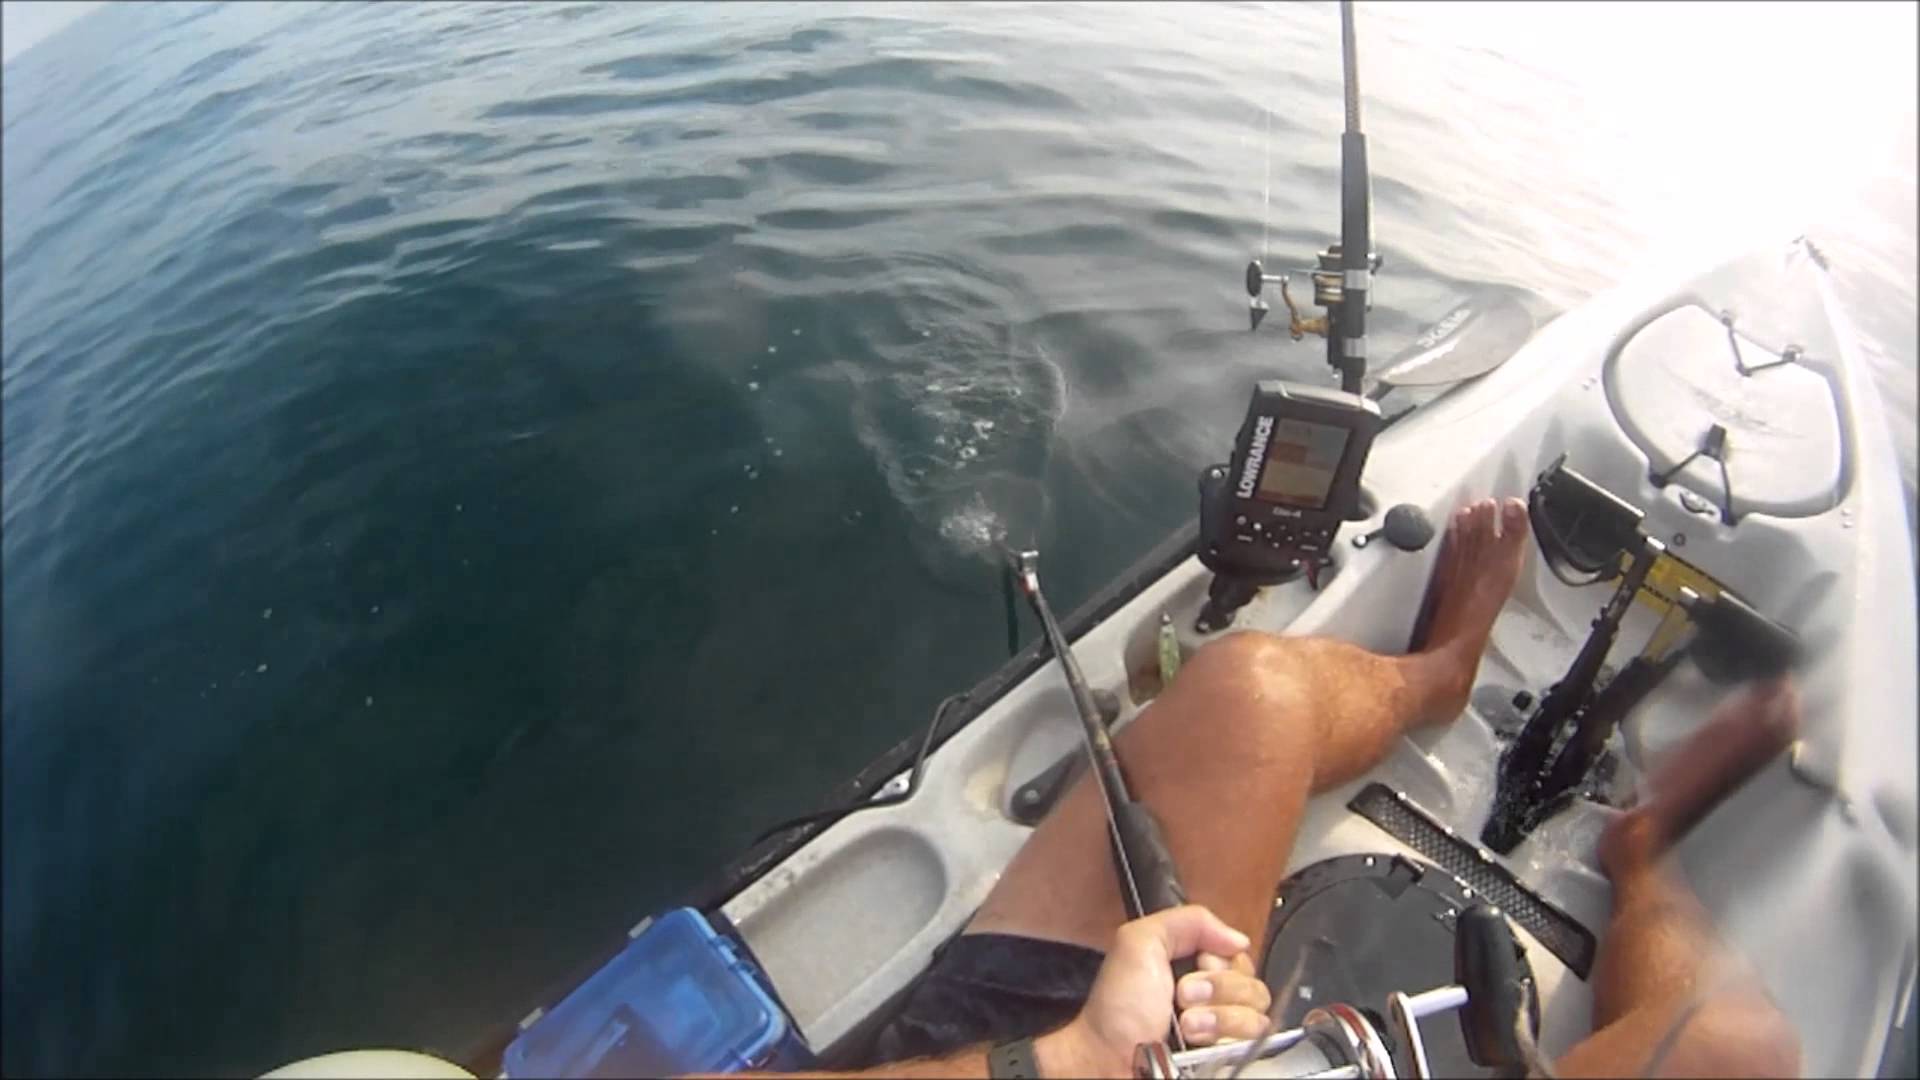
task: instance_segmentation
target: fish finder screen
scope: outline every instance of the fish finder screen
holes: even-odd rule
[[[1348,428],[1283,418],[1276,424],[1267,448],[1265,467],[1259,481],[1256,498],[1281,505],[1317,510],[1325,507],[1348,440]]]

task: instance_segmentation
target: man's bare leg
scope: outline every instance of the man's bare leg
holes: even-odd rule
[[[1136,796],[1148,804],[1160,821],[1191,897],[1258,942],[1309,794],[1352,780],[1383,759],[1403,733],[1418,725],[1450,722],[1463,710],[1494,620],[1513,588],[1525,555],[1527,518],[1524,503],[1482,500],[1453,515],[1435,572],[1437,604],[1426,646],[1418,653],[1388,658],[1336,640],[1237,632],[1198,650],[1159,698],[1114,740]],[[1124,919],[1097,792],[1082,778],[1026,841],[966,930],[1009,933],[1104,949]]]
[[[1594,1033],[1562,1056],[1556,1070],[1563,1076],[1790,1076],[1799,1073],[1799,1048],[1795,1031],[1761,989],[1757,974],[1718,940],[1707,912],[1663,856],[1707,810],[1793,741],[1799,713],[1790,687],[1776,682],[1734,699],[1658,766],[1649,782],[1649,798],[1610,825],[1601,842],[1600,862],[1615,886],[1613,918],[1599,950],[1594,978]]]

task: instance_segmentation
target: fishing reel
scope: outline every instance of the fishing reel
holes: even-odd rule
[[[1303,316],[1290,294],[1288,274],[1268,275],[1258,259],[1249,261],[1245,271],[1245,285],[1250,298],[1250,330],[1257,330],[1271,309],[1262,296],[1264,285],[1278,284],[1283,303],[1289,312],[1289,332],[1292,339],[1299,342],[1309,333],[1324,338],[1330,333],[1330,315]],[[1335,242],[1318,254],[1316,268],[1296,270],[1309,276],[1313,286],[1313,304],[1332,312],[1343,301],[1345,279],[1340,245]],[[1370,269],[1377,272],[1384,263],[1379,253],[1370,253]]]
[[[1312,1009],[1299,1027],[1254,1040],[1172,1053],[1164,1042],[1144,1043],[1135,1048],[1134,1075],[1145,1080],[1244,1075],[1302,1080],[1309,1077],[1390,1080],[1407,1077],[1425,1080],[1432,1075],[1418,1021],[1456,1011],[1469,1057],[1479,1066],[1504,1071],[1535,1069],[1541,1060],[1535,1040],[1539,1013],[1522,966],[1522,951],[1502,913],[1483,903],[1460,912],[1455,931],[1454,984],[1412,995],[1396,992],[1388,996],[1385,1022],[1369,1011],[1342,1002]]]

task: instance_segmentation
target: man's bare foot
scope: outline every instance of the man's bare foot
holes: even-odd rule
[[[1609,878],[1658,859],[1705,815],[1790,744],[1798,735],[1800,714],[1797,696],[1787,679],[1775,679],[1736,693],[1716,709],[1713,716],[1686,740],[1663,755],[1650,772],[1640,804],[1610,823],[1601,837],[1598,855]]]
[[[1502,500],[1483,499],[1461,508],[1450,519],[1429,591],[1434,605],[1423,646],[1415,656],[1437,689],[1432,719],[1453,718],[1463,711],[1496,617],[1514,589],[1525,556],[1528,527],[1527,508],[1521,500],[1510,498]]]

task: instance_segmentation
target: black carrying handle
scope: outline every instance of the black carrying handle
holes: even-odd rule
[[[1467,991],[1468,1001],[1459,1011],[1462,1034],[1470,1059],[1485,1068],[1506,1069],[1522,1066],[1526,1061],[1518,1037],[1518,1023],[1533,1024],[1527,987],[1520,961],[1522,952],[1504,916],[1487,904],[1476,904],[1457,915],[1455,930],[1454,980]]]

